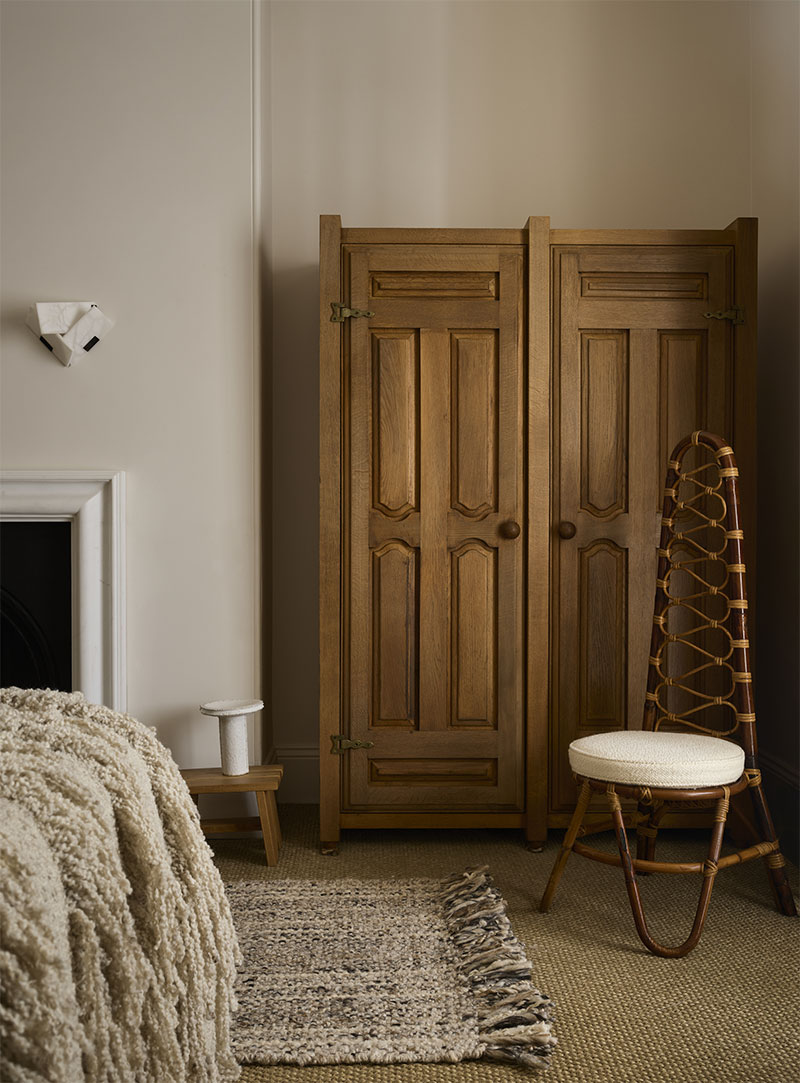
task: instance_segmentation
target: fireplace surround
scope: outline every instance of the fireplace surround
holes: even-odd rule
[[[1,471],[0,476],[0,522],[66,522],[70,523],[72,620],[72,672],[73,688],[82,692],[88,700],[122,711],[126,710],[124,509],[125,477],[122,471]]]

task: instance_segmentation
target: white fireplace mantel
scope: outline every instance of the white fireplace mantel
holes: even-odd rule
[[[126,711],[125,591],[124,518],[125,508],[125,474],[120,471],[0,471],[0,521],[67,521],[71,523],[72,596],[72,668],[74,689],[82,691],[89,701],[103,704],[119,711]]]

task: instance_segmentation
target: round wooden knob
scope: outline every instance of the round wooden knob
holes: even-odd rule
[[[558,527],[558,533],[561,538],[567,540],[573,538],[576,534],[576,527],[574,523],[566,520],[560,523]]]
[[[499,530],[502,537],[508,539],[513,539],[518,537],[521,532],[521,527],[515,520],[508,520],[500,525]]]

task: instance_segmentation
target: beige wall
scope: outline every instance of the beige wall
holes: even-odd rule
[[[272,3],[272,201],[274,298],[273,469],[274,501],[274,709],[276,745],[287,764],[287,792],[312,795],[316,769],[317,687],[317,348],[316,307],[319,213],[338,213],[351,226],[522,226],[529,214],[549,214],[554,227],[722,228],[737,216],[761,216],[762,306],[771,323],[764,343],[762,400],[784,423],[780,432],[765,418],[762,454],[785,454],[797,425],[797,398],[783,393],[797,374],[796,301],[785,273],[797,246],[797,92],[797,5],[793,3],[658,2],[296,3]],[[787,629],[787,654],[797,658],[796,600],[778,589],[779,574],[767,571],[764,639],[777,621]],[[796,666],[780,679],[789,701],[789,725],[797,723]],[[783,747],[781,721],[775,713],[763,721],[763,744]],[[780,542],[782,562],[797,565],[789,533]],[[797,485],[788,494],[787,520],[796,515]]]
[[[3,2],[3,183],[2,466],[7,469],[123,469],[127,474],[128,708],[158,731],[183,766],[218,763],[217,721],[200,716],[196,705],[205,700],[260,694],[256,494],[259,468],[253,329],[250,4],[235,2]],[[91,299],[116,320],[116,326],[89,356],[67,369],[54,360],[23,326],[26,309],[35,300]]]

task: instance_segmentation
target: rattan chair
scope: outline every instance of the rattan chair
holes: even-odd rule
[[[776,905],[784,915],[797,913],[758,770],[752,676],[750,672],[745,581],[738,499],[738,474],[732,449],[720,437],[701,430],[682,440],[673,451],[667,472],[643,729],[597,734],[574,741],[569,747],[569,762],[580,788],[578,803],[540,904],[541,912],[548,909],[570,853],[622,867],[638,935],[651,952],[664,957],[683,957],[697,944],[703,927],[715,878],[720,869],[759,857],[764,858]],[[659,872],[700,874],[702,885],[693,926],[686,940],[674,948],[657,943],[648,933],[636,875]],[[663,862],[654,860],[657,831],[665,813],[688,808],[713,807],[714,814],[707,856],[704,862]],[[721,858],[720,852],[731,796],[749,790],[760,841]],[[606,794],[612,818],[584,829],[582,823],[593,791]],[[614,827],[619,855],[588,847],[577,838]],[[625,821],[637,830],[637,857],[630,856]],[[619,798],[636,800],[638,811],[623,814]]]

